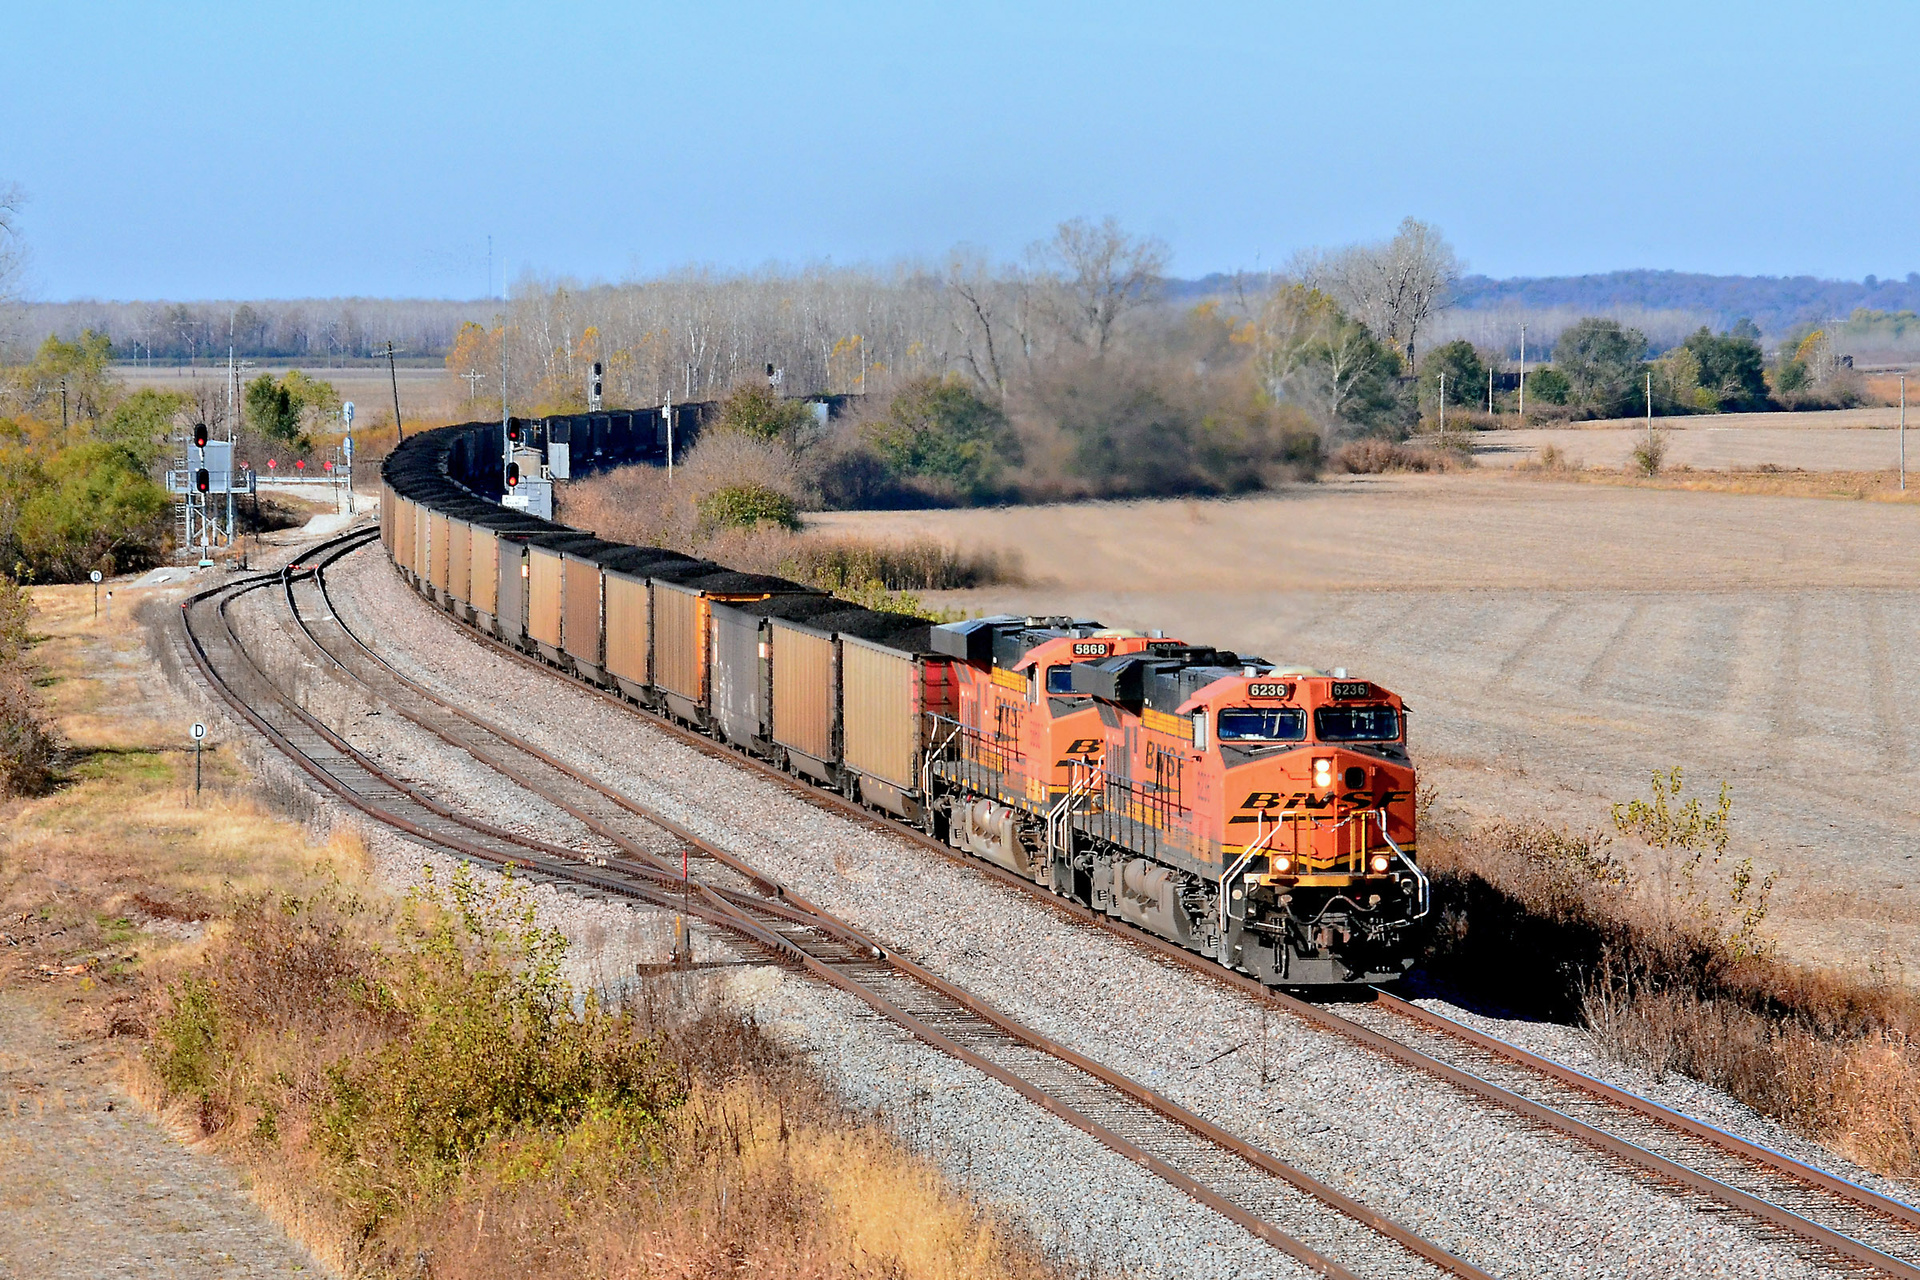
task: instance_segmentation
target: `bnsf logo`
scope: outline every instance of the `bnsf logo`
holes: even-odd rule
[[[1106,656],[1110,651],[1110,646],[1104,643],[1076,642],[1073,646],[1072,651],[1075,656]]]
[[[1253,683],[1248,686],[1248,696],[1255,698],[1270,698],[1283,699],[1289,696],[1291,690],[1289,685],[1282,683]]]

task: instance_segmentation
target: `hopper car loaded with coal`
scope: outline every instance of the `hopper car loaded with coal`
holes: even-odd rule
[[[743,573],[672,551],[616,544],[500,505],[502,426],[448,427],[406,439],[382,467],[381,539],[391,560],[420,594],[485,635],[1083,903],[1277,986],[1335,985],[1396,979],[1412,961],[1414,924],[1429,912],[1429,885],[1415,858],[1415,773],[1406,749],[1406,709],[1397,696],[1371,683],[1068,617],[990,617],[948,624],[860,608],[782,578]],[[643,421],[616,462],[652,460],[657,435]]]

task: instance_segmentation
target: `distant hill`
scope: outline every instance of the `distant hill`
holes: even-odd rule
[[[1920,273],[1909,274],[1904,280],[1829,281],[1812,277],[1720,276],[1672,271],[1635,270],[1583,276],[1497,279],[1473,275],[1459,281],[1453,305],[1467,310],[1512,307],[1531,309],[1566,308],[1596,312],[1621,308],[1694,311],[1711,314],[1723,329],[1741,317],[1750,317],[1765,333],[1778,335],[1797,324],[1847,317],[1857,308],[1891,311],[1920,309]]]
[[[1920,273],[1909,274],[1904,280],[1867,278],[1863,281],[1826,280],[1813,277],[1723,276],[1663,270],[1627,270],[1594,275],[1497,279],[1479,275],[1462,278],[1454,293],[1455,310],[1569,311],[1580,315],[1623,311],[1685,312],[1711,318],[1715,328],[1724,329],[1741,317],[1749,317],[1768,335],[1780,335],[1797,324],[1847,317],[1858,307],[1882,311],[1920,310]],[[1233,293],[1236,277],[1216,273],[1197,280],[1169,282],[1172,296],[1182,299]],[[1241,278],[1249,290],[1265,287],[1269,277],[1249,275]]]

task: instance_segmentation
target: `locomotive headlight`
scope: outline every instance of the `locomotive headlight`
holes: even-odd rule
[[[1288,874],[1291,870],[1291,859],[1286,856],[1276,856],[1270,861],[1273,874]]]
[[[1314,785],[1320,787],[1330,787],[1332,783],[1332,772],[1333,762],[1331,758],[1317,758],[1313,760],[1314,780]]]
[[[1387,872],[1390,862],[1388,855],[1384,854],[1374,854],[1370,859],[1369,865],[1372,872],[1378,874]]]

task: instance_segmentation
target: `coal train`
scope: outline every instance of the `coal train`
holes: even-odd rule
[[[660,462],[670,437],[658,413],[459,425],[408,437],[382,464],[381,537],[389,558],[418,593],[485,635],[1077,901],[1277,987],[1323,987],[1392,981],[1411,966],[1416,926],[1430,911],[1430,886],[1416,859],[1416,774],[1407,750],[1407,710],[1398,695],[1367,681],[1070,617],[986,617],[945,624],[857,607],[807,586],[663,550],[609,542],[503,504],[508,446],[538,454],[543,437],[567,437],[580,464]]]

